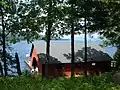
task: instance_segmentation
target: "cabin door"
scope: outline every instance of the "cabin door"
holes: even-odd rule
[[[38,68],[36,58],[34,56],[32,64],[33,69],[32,67],[32,72],[36,71],[37,72],[38,72]]]

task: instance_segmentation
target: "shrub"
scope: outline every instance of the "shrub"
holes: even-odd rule
[[[91,76],[85,77],[71,78],[73,79],[69,78],[62,77],[54,78],[49,78],[41,77],[41,75],[36,75],[34,78],[30,76],[24,76],[24,75],[17,77],[0,77],[0,89],[3,90],[120,90],[120,86],[113,83],[112,78],[110,77],[112,77],[111,73],[104,73],[103,75],[99,76]]]

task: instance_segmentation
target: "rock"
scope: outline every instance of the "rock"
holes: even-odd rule
[[[120,72],[116,72],[118,73],[115,73],[113,77],[113,81],[117,84],[120,84]]]

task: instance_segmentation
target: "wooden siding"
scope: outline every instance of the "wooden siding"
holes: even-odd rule
[[[77,75],[84,72],[86,69],[89,75],[95,74],[98,75],[100,73],[109,72],[111,69],[110,64],[111,66],[110,62],[88,62],[86,63],[82,62],[80,63],[76,63],[75,66],[75,75]],[[69,77],[70,77],[71,73],[71,63],[63,63],[61,64],[48,64],[48,75],[52,77],[64,76]],[[95,66],[92,65],[92,63],[95,63]],[[45,64],[42,64],[43,67]]]

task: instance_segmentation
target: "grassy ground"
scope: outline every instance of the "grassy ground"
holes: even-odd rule
[[[117,85],[113,83],[112,79],[112,75],[110,74],[104,74],[101,76],[93,76],[95,77],[90,76],[86,78],[87,77],[74,78],[70,79],[64,78],[63,77],[51,79],[49,78],[50,79],[46,78],[43,78],[40,76],[39,75],[34,77],[30,76],[25,76],[25,75],[18,77],[0,77],[0,90],[120,90],[120,85]]]

